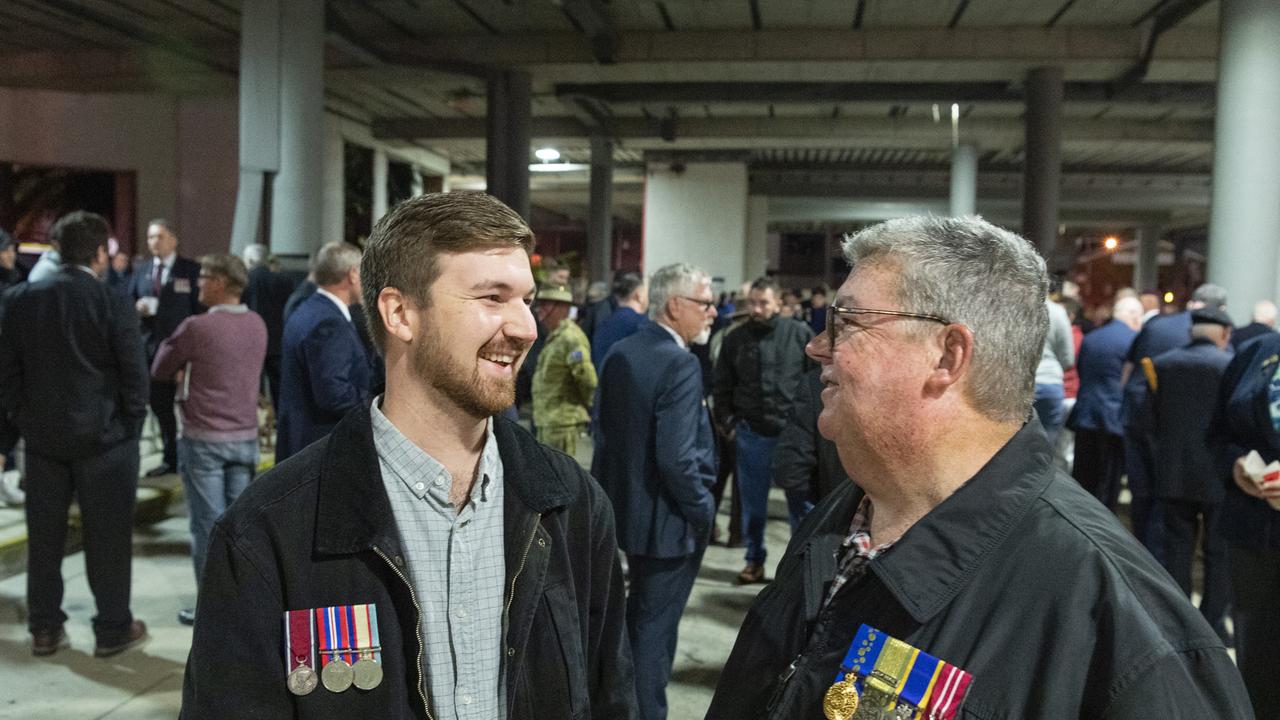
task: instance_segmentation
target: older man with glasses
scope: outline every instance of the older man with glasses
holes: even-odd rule
[[[774,583],[757,597],[723,672],[707,718],[831,718],[1252,718],[1240,677],[1221,642],[1166,574],[1104,507],[1053,465],[1052,449],[1032,409],[1035,374],[1047,328],[1045,263],[1026,240],[976,218],[914,217],[880,224],[846,239],[844,251],[853,269],[833,303],[826,329],[806,349],[823,367],[821,433],[835,442],[852,482],[824,499],[792,540]]]

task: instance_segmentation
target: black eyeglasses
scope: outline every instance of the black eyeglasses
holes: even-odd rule
[[[715,307],[715,302],[713,299],[709,301],[687,296],[676,296],[689,301],[701,305],[703,312],[708,311]]]
[[[877,315],[918,319],[932,321],[948,326],[952,321],[934,315],[888,310],[883,310],[841,306],[834,304],[827,305],[828,311],[826,317],[826,331],[830,345],[830,352],[834,354],[836,339],[836,332],[835,320],[838,315]]]

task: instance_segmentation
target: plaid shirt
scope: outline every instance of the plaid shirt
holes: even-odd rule
[[[891,548],[896,540],[874,547],[871,543],[870,530],[873,513],[873,507],[868,496],[864,496],[853,517],[850,527],[850,532],[836,552],[837,572],[831,583],[823,605],[829,604],[841,587],[851,580],[859,578],[865,571],[870,561]]]

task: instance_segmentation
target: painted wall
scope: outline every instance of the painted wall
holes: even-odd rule
[[[644,274],[648,275],[666,264],[686,262],[702,268],[714,277],[724,278],[724,287],[733,288],[742,282],[747,238],[748,173],[745,163],[690,163],[679,173],[671,170],[669,165],[656,163],[649,166],[646,179],[643,215]]]

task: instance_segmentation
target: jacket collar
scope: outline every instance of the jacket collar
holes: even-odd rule
[[[349,412],[326,439],[320,462],[316,533],[313,543],[317,552],[328,554],[350,554],[376,546],[397,547],[399,536],[386,492],[374,443],[369,409],[363,406]],[[509,510],[543,513],[571,502],[575,496],[574,488],[552,468],[545,454],[531,435],[517,424],[497,415],[492,425],[503,463]]]
[[[947,606],[1022,520],[1055,476],[1050,446],[1035,415],[963,486],[909,529],[890,550],[871,562],[870,567],[902,606],[917,622],[924,623]],[[839,514],[846,526],[863,493],[859,490],[842,503],[848,511]]]

